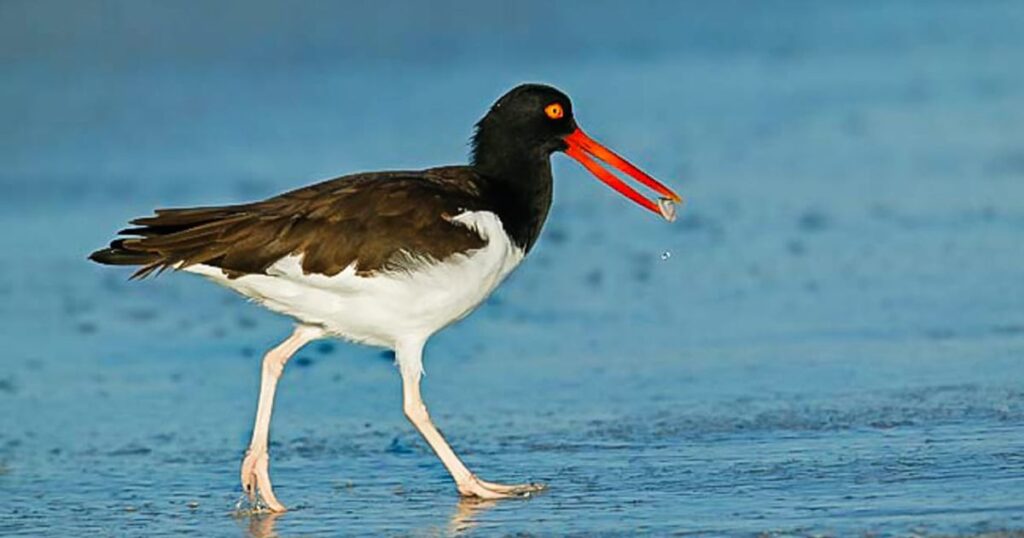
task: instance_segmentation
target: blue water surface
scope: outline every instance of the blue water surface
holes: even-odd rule
[[[1019,2],[789,1],[745,2],[443,2],[1,2],[0,7],[0,493],[0,536],[669,535],[809,536],[1020,535],[1024,525],[1024,69],[1024,4]],[[341,343],[312,343],[290,365],[280,387],[273,425],[271,470],[279,497],[294,510],[279,517],[232,515],[240,490],[237,473],[255,410],[260,354],[288,334],[290,322],[189,274],[128,283],[129,271],[91,265],[84,258],[130,219],[161,207],[250,201],[342,173],[465,162],[472,126],[496,97],[523,80],[552,83],[571,94],[581,126],[686,196],[679,221],[669,226],[617,196],[564,156],[555,156],[556,202],[541,241],[525,263],[477,313],[432,339],[427,351],[424,393],[435,419],[475,472],[494,481],[545,480],[551,490],[531,500],[490,503],[459,501],[446,472],[402,417],[398,375],[387,353]]]

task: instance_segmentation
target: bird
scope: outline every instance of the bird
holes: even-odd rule
[[[502,484],[483,480],[467,468],[434,424],[421,395],[424,345],[432,335],[469,314],[499,286],[535,246],[553,201],[552,155],[560,151],[582,164],[589,172],[636,204],[670,222],[674,220],[681,196],[584,133],[577,123],[569,96],[552,86],[532,83],[518,85],[497,99],[474,128],[469,163],[418,170],[354,173],[294,190],[260,201],[233,205],[158,209],[150,216],[134,219],[108,245],[88,257],[99,264],[138,267],[130,278],[140,279],[170,270],[200,275],[296,322],[291,334],[263,356],[257,409],[251,439],[239,472],[244,493],[258,510],[283,513],[286,509],[273,492],[269,471],[268,437],[276,388],[286,363],[302,347],[318,339],[331,338],[393,350],[402,383],[403,413],[448,470],[460,496],[490,499],[529,496],[547,487],[540,483]],[[598,163],[599,159],[659,195],[647,197]]]

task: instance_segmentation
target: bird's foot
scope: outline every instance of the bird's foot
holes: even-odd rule
[[[266,450],[254,450],[250,448],[247,452],[241,467],[241,481],[243,489],[249,500],[252,512],[286,512],[285,506],[279,502],[273,492],[268,470],[269,464],[269,458]]]
[[[470,479],[466,483],[457,485],[459,493],[464,497],[472,497],[484,499],[527,498],[547,488],[544,484],[536,483],[510,485],[488,482],[471,475]]]

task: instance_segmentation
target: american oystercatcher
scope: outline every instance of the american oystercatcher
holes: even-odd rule
[[[539,484],[507,485],[484,481],[468,470],[433,424],[420,394],[424,342],[439,330],[469,314],[515,269],[537,241],[552,202],[551,154],[560,150],[578,161],[596,177],[641,206],[672,222],[679,195],[587,136],[577,125],[568,96],[551,86],[524,83],[502,96],[476,126],[470,165],[438,167],[425,170],[363,173],[337,178],[257,202],[238,205],[155,210],[155,216],[135,219],[108,248],[95,251],[89,259],[103,264],[140,266],[132,278],[142,278],[169,268],[202,275],[298,322],[292,334],[264,356],[258,405],[251,442],[241,465],[241,482],[253,505],[277,512],[286,510],[273,493],[268,470],[268,435],[276,384],[288,359],[312,340],[332,337],[392,349],[403,380],[403,411],[449,471],[461,495],[489,499],[528,495],[545,487]],[[652,201],[595,162],[595,158],[613,166],[661,196]]]

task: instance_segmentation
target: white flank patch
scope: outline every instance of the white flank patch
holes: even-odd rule
[[[274,311],[291,316],[303,323],[323,327],[332,335],[357,342],[394,349],[399,342],[424,341],[437,331],[467,315],[487,297],[522,260],[524,251],[512,244],[499,219],[493,212],[463,212],[451,220],[476,231],[487,243],[483,248],[452,256],[441,262],[416,262],[410,271],[381,272],[367,277],[357,276],[352,265],[336,275],[302,274],[301,256],[288,256],[273,264],[264,275],[249,275],[229,280],[220,268],[204,265],[189,266],[182,270],[205,276],[254,300]],[[418,369],[421,365],[401,365]]]

